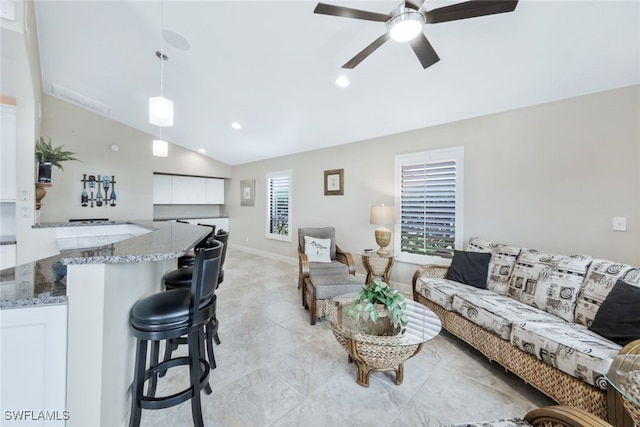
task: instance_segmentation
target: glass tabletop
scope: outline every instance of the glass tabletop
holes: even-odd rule
[[[606,376],[607,379],[610,384],[636,406],[640,407],[640,354],[626,353],[628,354],[620,354],[614,357],[612,364]],[[640,350],[640,348],[635,348],[630,351]]]
[[[377,322],[373,322],[367,317],[359,320],[346,314],[349,306],[357,299],[359,293],[353,293],[340,296],[332,299],[326,315],[321,322],[335,333],[360,343],[366,343],[384,346],[407,346],[425,343],[438,335],[442,327],[439,319],[436,314],[422,305],[411,300],[405,299],[407,305],[405,312],[408,318],[408,324],[403,327],[403,331],[394,330],[387,332],[381,330],[384,320],[379,318]]]

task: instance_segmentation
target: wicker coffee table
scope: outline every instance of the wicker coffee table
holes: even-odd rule
[[[426,342],[437,336],[441,329],[441,323],[436,314],[422,305],[410,300],[406,300],[407,306],[406,312],[409,318],[405,331],[397,335],[385,336],[372,335],[373,329],[370,324],[359,322],[345,314],[343,310],[357,298],[358,294],[349,294],[334,298],[323,323],[331,329],[336,339],[349,355],[349,362],[355,362],[357,366],[357,383],[364,387],[369,387],[369,378],[372,372],[387,371],[394,371],[396,375],[396,384],[400,385],[403,381],[404,369],[404,362],[419,353]]]

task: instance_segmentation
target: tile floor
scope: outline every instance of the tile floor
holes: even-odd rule
[[[405,363],[405,376],[403,384],[395,386],[393,373],[372,373],[369,389],[355,383],[356,367],[347,362],[347,355],[335,340],[330,330],[322,325],[310,326],[308,312],[302,308],[297,283],[298,265],[281,262],[229,247],[225,267],[225,280],[218,291],[218,314],[222,344],[214,348],[218,367],[211,372],[210,383],[214,391],[210,396],[202,392],[204,424],[211,427],[269,426],[273,427],[300,426],[310,427],[369,426],[438,426],[444,424],[522,416],[531,408],[553,404],[551,400],[466,345],[444,331],[425,346],[421,353]],[[192,426],[189,401],[175,407],[156,411],[143,410],[142,426]],[[166,376],[159,386],[159,396],[186,386],[187,372],[176,368]]]

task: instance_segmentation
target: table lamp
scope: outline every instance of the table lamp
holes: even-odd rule
[[[394,206],[388,206],[384,205],[376,205],[371,207],[370,220],[370,224],[382,225],[375,230],[375,236],[376,242],[380,247],[377,253],[382,256],[386,255],[390,252],[386,248],[389,244],[391,240],[391,230],[385,227],[385,225],[394,223]]]

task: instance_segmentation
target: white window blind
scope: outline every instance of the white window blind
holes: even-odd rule
[[[283,171],[281,172],[275,172],[267,174],[267,193],[268,197],[267,208],[267,224],[266,237],[279,240],[291,241],[290,231],[291,219],[291,171]]]
[[[400,250],[400,257],[404,256],[405,260],[423,263],[430,257],[451,258],[461,239],[461,198],[462,148],[398,156],[396,164],[397,172],[397,196],[398,223],[396,227],[396,251]]]

